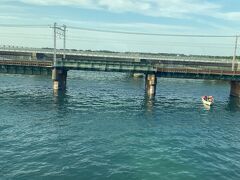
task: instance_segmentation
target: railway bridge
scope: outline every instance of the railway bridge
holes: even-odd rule
[[[9,46],[0,46],[0,73],[20,74],[43,75],[52,75],[53,85],[53,90],[65,90],[67,82],[67,72],[71,70],[98,71],[118,72],[135,73],[141,73],[145,74],[145,83],[146,91],[149,96],[154,96],[156,92],[157,77],[174,78],[204,79],[215,80],[222,80],[229,81],[231,88],[230,95],[240,97],[240,67],[238,63],[237,58],[233,61],[231,57],[199,56],[193,56],[161,54],[128,53],[111,52],[91,51],[63,50],[56,50],[48,48],[29,48]]]

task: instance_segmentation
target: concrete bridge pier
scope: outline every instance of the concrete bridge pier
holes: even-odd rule
[[[156,74],[146,74],[145,77],[145,86],[147,95],[151,97],[154,96],[155,96],[156,92],[157,79]]]
[[[231,81],[231,87],[230,94],[231,96],[240,97],[240,81]]]
[[[54,68],[52,71],[53,88],[55,90],[66,90],[67,74],[67,70],[63,69],[60,69]]]

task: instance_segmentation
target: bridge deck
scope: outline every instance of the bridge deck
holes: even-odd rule
[[[239,75],[240,71],[236,69],[236,66],[234,71],[231,70],[232,66],[230,63],[225,63],[219,62],[221,63],[205,62],[193,62],[171,61],[166,61],[168,60],[163,61],[145,62],[119,61],[113,60],[113,61],[91,60],[93,61],[85,60],[58,60],[56,66],[56,67],[61,68],[65,68],[69,70],[74,70],[74,69],[78,70],[82,68],[87,68],[98,67],[100,68],[104,66],[107,67],[115,66],[114,70],[118,66],[124,67],[128,66],[127,71],[131,66],[133,70],[137,67],[144,69],[142,70],[147,70],[157,72],[157,71],[162,72],[181,72],[199,74],[199,73],[212,74],[238,75]],[[52,68],[53,66],[52,61],[46,61],[12,60],[0,60],[0,66],[21,66],[26,67],[24,66],[39,67]]]
[[[41,67],[52,67],[52,62],[50,61],[28,61],[24,60],[26,61],[22,60],[23,61],[16,60],[18,61],[12,60],[0,60],[0,65],[16,66],[26,66]]]
[[[58,59],[55,65],[55,67],[60,69],[63,68],[67,70],[76,70],[99,71],[125,72],[140,73],[155,73],[159,76],[165,77],[188,78],[213,79],[240,80],[240,70],[237,63],[234,65],[234,69],[232,72],[232,61],[230,58],[208,57],[178,56],[148,55],[133,53],[119,53],[107,52],[109,53],[99,52],[77,51],[68,50],[66,53],[66,60]],[[36,53],[49,54],[53,55],[53,49],[29,48],[3,47],[0,46],[0,72],[5,73],[24,73],[35,72],[37,73],[45,71],[50,74],[53,67],[52,56],[47,56],[48,60],[37,60]],[[63,50],[57,50],[58,58],[63,54]]]

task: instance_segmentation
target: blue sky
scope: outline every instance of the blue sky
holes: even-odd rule
[[[235,35],[239,33],[240,29],[240,0],[0,0],[0,24],[21,24],[50,25],[55,22],[69,26],[114,30],[150,33],[191,34],[230,35]],[[172,52],[190,54],[207,54],[232,55],[234,44],[234,38],[185,38],[149,36],[126,35],[107,33],[100,33],[68,29],[68,36],[67,45],[69,48],[84,49],[94,49],[98,50],[103,49],[122,51],[167,52]],[[52,47],[52,31],[49,27],[43,28],[9,28],[5,27],[0,29],[0,44],[13,44],[23,46],[48,47]],[[61,39],[58,45],[61,49]]]

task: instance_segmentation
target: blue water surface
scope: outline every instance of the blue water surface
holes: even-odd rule
[[[35,179],[80,179],[87,180],[110,179],[123,180],[140,179],[147,180],[164,179],[168,180],[183,179],[206,179],[240,179],[240,99],[229,97],[230,82],[218,81],[177,79],[158,78],[156,98],[149,98],[145,95],[144,86],[144,79],[135,79],[124,73],[72,72],[68,74],[68,87],[66,92],[60,93],[53,93],[51,77],[42,76],[0,75],[0,179],[14,179],[18,180]],[[214,106],[209,109],[203,105],[200,98],[203,95],[212,95],[216,98]]]

